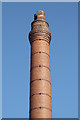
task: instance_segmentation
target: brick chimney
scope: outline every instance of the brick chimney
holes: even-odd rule
[[[41,11],[37,11],[37,14],[34,14],[34,20],[31,24],[31,30],[29,34],[29,39],[31,47],[31,61],[30,78],[30,110],[29,117],[32,118],[52,118],[52,111],[51,94],[51,88],[50,71],[50,63],[49,46],[51,38],[51,33],[49,31],[49,25],[46,21],[45,12],[40,10]]]

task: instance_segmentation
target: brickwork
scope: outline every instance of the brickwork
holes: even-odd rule
[[[30,118],[52,118],[52,112],[51,95],[51,89],[50,72],[50,62],[49,49],[49,45],[51,38],[51,33],[49,32],[49,28],[48,28],[49,26],[47,22],[46,21],[45,13],[42,11],[38,11],[37,14],[34,15],[34,20],[31,25],[31,32],[29,34],[29,39],[31,46],[31,61],[30,78],[30,114],[29,112]]]

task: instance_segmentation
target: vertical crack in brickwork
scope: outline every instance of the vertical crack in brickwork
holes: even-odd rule
[[[31,46],[31,64],[30,68],[31,66],[30,75],[30,110],[29,117],[32,118],[52,118],[52,110],[51,93],[51,88],[50,71],[50,63],[49,50],[49,46],[51,38],[51,33],[49,31],[49,25],[46,21],[46,17],[44,11],[40,11],[42,10],[36,12],[38,13],[34,15],[34,20],[31,24],[31,30],[29,34],[29,39]]]

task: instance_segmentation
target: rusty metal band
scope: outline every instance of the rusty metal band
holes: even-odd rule
[[[49,94],[45,93],[34,93],[36,94],[32,94],[31,97],[35,95],[45,95],[51,98],[51,96]]]
[[[30,71],[30,73],[32,69],[38,67],[44,67],[48,69],[50,72],[50,68],[46,66],[40,65],[39,66],[35,66],[31,67]]]
[[[36,80],[32,80],[31,79],[30,84],[38,80],[40,81],[43,80],[49,83],[50,84],[52,83],[48,80],[44,79],[34,79]]]
[[[42,31],[38,32],[33,32],[32,31],[31,36],[35,35],[39,35],[38,34],[42,36],[43,35],[49,37],[47,38],[51,38],[51,35],[47,34],[49,33],[40,32]]]
[[[46,109],[52,112],[52,109],[45,107],[37,107],[30,109],[29,113],[30,112],[33,110],[38,109]]]
[[[49,41],[48,41],[44,39],[34,39],[36,40],[31,40],[30,43],[35,42],[33,41],[41,40],[47,42],[49,45]]]
[[[34,35],[30,40],[40,39],[44,39],[48,41],[49,41],[51,40],[47,37],[43,36],[38,37]]]
[[[43,53],[49,56],[50,57],[48,53],[39,51],[40,52],[35,52],[30,55],[34,55],[39,53]]]
[[[38,36],[44,36],[50,39],[51,41],[51,37],[49,35],[40,33],[34,33],[36,34],[31,34],[31,35],[30,39],[34,37],[35,35],[35,37]]]
[[[33,36],[33,37],[29,39],[30,43],[34,42],[36,40],[42,40],[47,42],[49,46],[50,40],[50,39],[44,36],[41,37],[40,35],[40,39],[38,36],[38,38],[35,36]]]
[[[37,30],[33,31],[33,29],[29,34],[29,40],[35,36],[45,36],[51,40],[51,34],[52,33],[48,32],[42,30],[39,30],[35,31]]]

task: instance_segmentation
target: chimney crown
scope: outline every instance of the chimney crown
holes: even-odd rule
[[[46,20],[45,12],[41,10],[40,10],[36,12],[38,13],[36,14],[34,14],[34,20]]]

